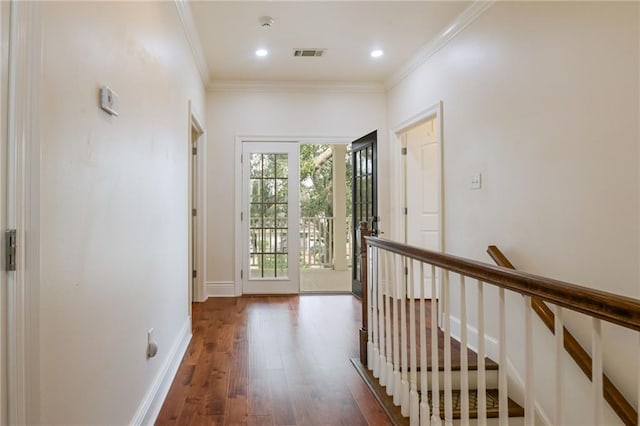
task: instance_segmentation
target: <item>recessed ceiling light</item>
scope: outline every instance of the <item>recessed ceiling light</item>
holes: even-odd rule
[[[259,57],[264,57],[268,55],[268,51],[265,49],[259,49],[254,53]]]
[[[383,50],[379,49],[375,49],[377,50],[372,50],[370,54],[372,56],[370,57],[377,58],[383,56],[384,54]]]

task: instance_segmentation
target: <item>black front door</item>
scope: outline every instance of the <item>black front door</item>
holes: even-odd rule
[[[362,298],[362,285],[360,281],[360,242],[358,230],[361,222],[366,221],[373,235],[377,235],[378,227],[377,196],[377,131],[372,132],[353,142],[351,147],[352,155],[352,230],[353,234],[352,255],[352,293]]]

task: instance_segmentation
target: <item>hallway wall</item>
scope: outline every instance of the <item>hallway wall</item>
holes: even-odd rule
[[[385,97],[382,91],[366,91],[341,88],[316,88],[311,84],[307,87],[288,87],[284,86],[239,88],[215,90],[207,92],[207,276],[208,295],[232,295],[234,286],[240,274],[235,271],[235,222],[240,216],[235,210],[235,184],[236,168],[241,166],[235,157],[235,136],[310,137],[349,137],[355,139],[378,128],[379,146],[379,175],[380,209],[383,220],[381,226],[384,230],[388,225],[388,173],[388,157],[385,152],[387,132],[386,123]]]
[[[204,118],[204,89],[174,3],[170,2],[43,2],[44,50],[41,161],[41,219],[40,396],[41,424],[99,424],[122,425],[141,420],[139,410],[169,359],[170,352],[190,332],[187,295],[188,258],[187,220],[188,101],[192,100],[195,111]],[[109,116],[98,107],[98,88],[107,83],[120,97],[120,116]],[[160,349],[156,358],[146,359],[147,332],[152,327]]]
[[[638,3],[577,3],[497,2],[447,45],[388,92],[389,126],[394,126],[440,100],[444,104],[445,249],[450,253],[489,262],[485,250],[489,244],[497,244],[519,269],[634,297],[640,297],[639,270],[639,125],[640,35]],[[614,381],[635,402],[638,350],[629,348],[627,333],[605,327],[605,364]],[[511,342],[522,337],[521,297],[515,295],[508,313]],[[589,324],[572,316],[569,322],[582,342],[590,343]],[[521,345],[514,342],[509,348],[513,363],[523,373]],[[482,190],[470,190],[470,181],[474,172],[482,172]],[[552,407],[548,392],[539,394],[546,408]],[[496,318],[492,316],[490,334],[496,337]],[[492,305],[486,312],[498,312]],[[539,379],[542,386],[549,376]],[[488,300],[496,300],[492,291]]]

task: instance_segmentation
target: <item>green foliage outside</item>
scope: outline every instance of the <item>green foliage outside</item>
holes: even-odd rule
[[[307,144],[300,146],[300,213],[301,217],[333,217],[333,190],[332,186],[333,160],[331,145],[326,145]],[[347,215],[351,215],[351,186],[350,186],[352,171],[348,164],[347,169],[346,183],[347,185]],[[349,165],[350,155],[348,151],[344,159]]]

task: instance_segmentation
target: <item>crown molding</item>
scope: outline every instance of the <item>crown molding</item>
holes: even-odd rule
[[[208,86],[208,91],[213,92],[302,92],[315,91],[339,93],[385,93],[386,90],[383,84],[378,82],[345,82],[323,81],[245,81],[223,80],[212,80]]]
[[[421,47],[415,55],[388,78],[385,82],[385,87],[390,90],[419,67],[426,62],[477,18],[494,4],[495,0],[476,0],[462,12],[433,39]]]
[[[191,48],[192,54],[204,85],[206,86],[209,80],[210,72],[196,27],[188,0],[174,0],[174,3],[183,26],[187,40]]]

